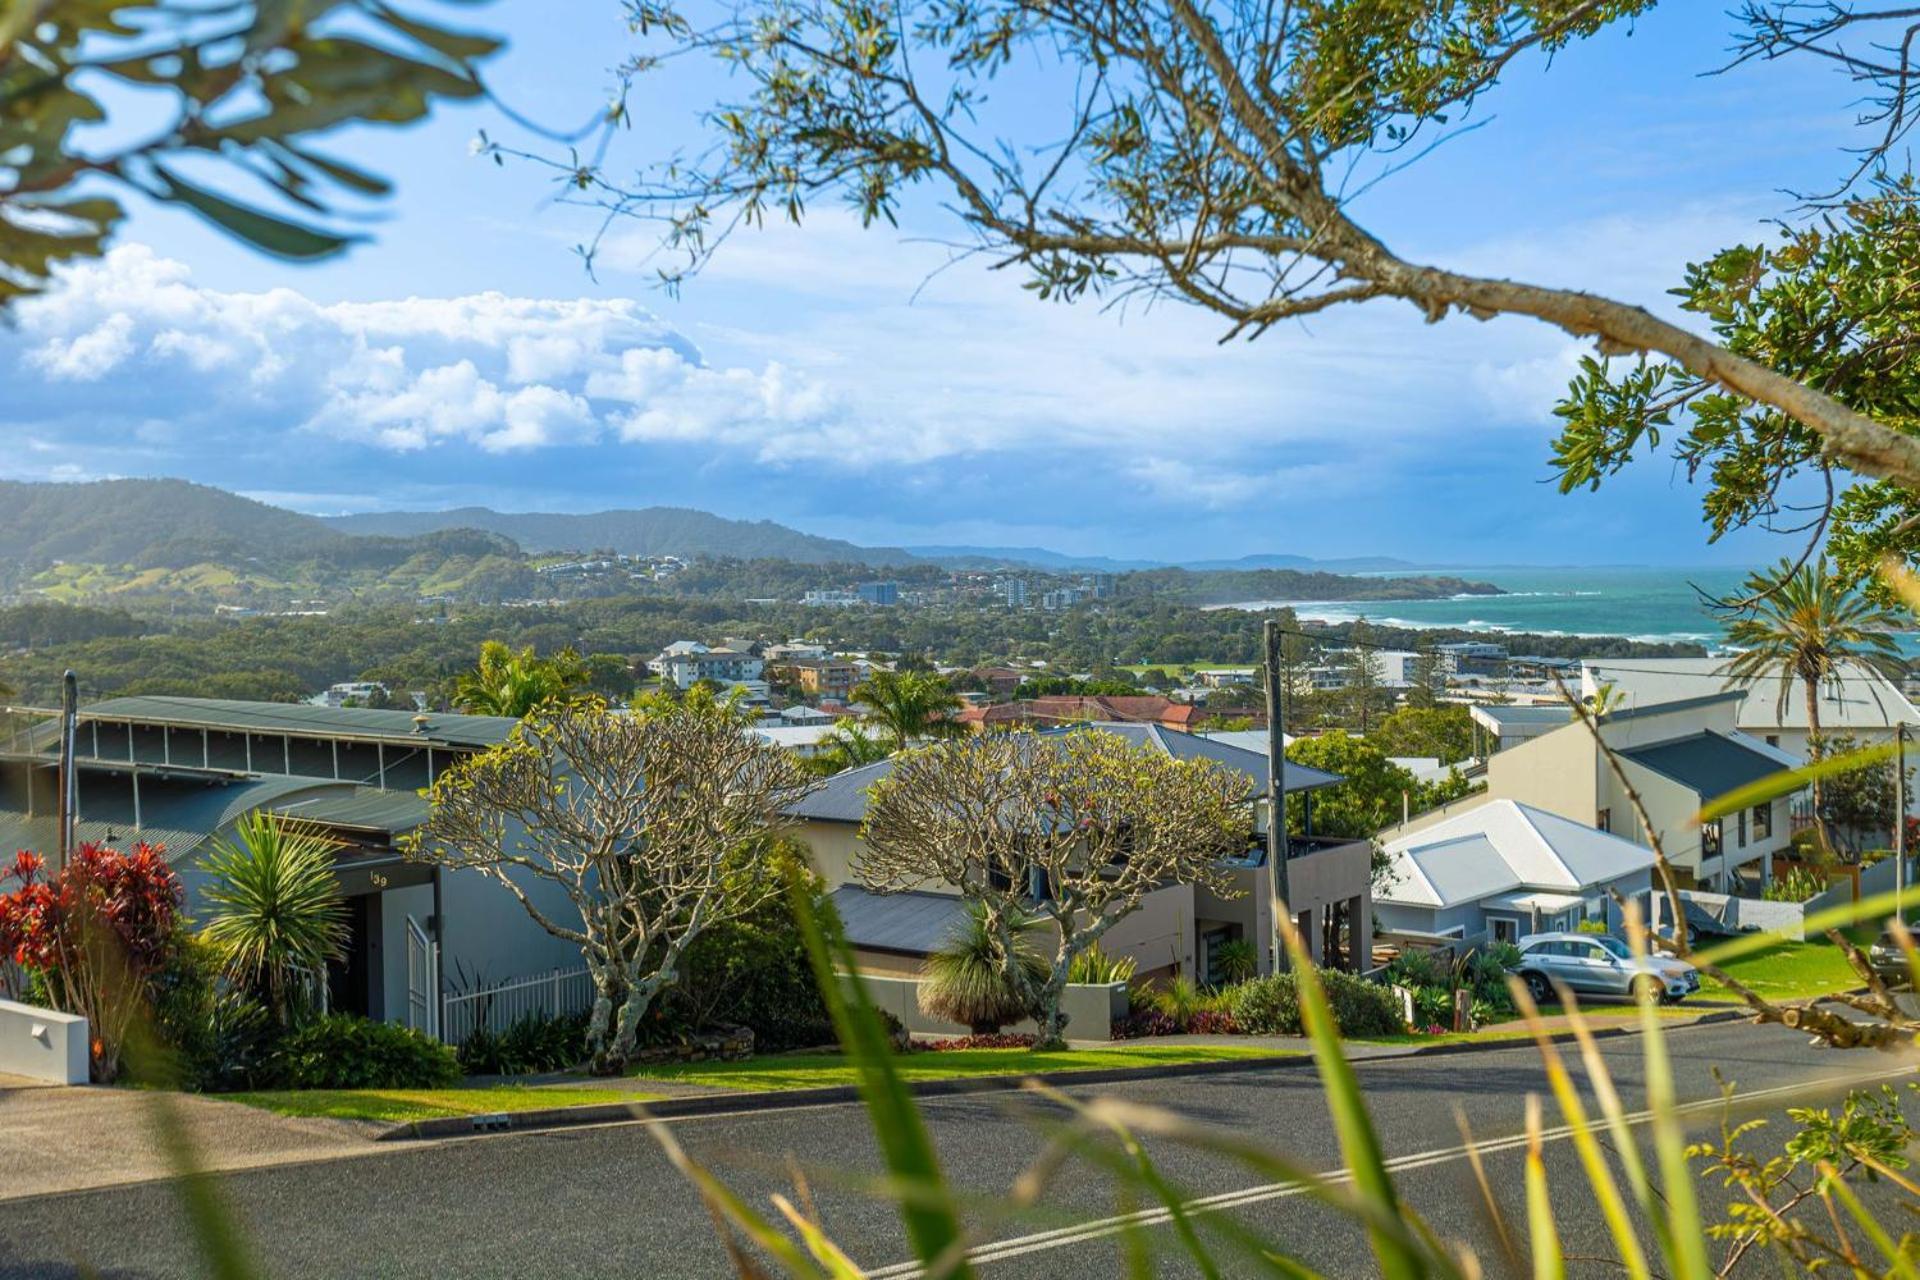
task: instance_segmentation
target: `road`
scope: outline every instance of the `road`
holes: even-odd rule
[[[705,1277],[731,1274],[709,1218],[643,1124],[537,1134],[511,1134],[429,1144],[385,1144],[373,1154],[222,1175],[218,1185],[264,1271],[275,1276]],[[1486,1243],[1488,1232],[1461,1148],[1456,1109],[1481,1140],[1522,1134],[1525,1094],[1546,1091],[1536,1051],[1517,1047],[1469,1054],[1368,1062],[1357,1068],[1403,1193],[1443,1236]],[[832,1234],[858,1262],[885,1277],[910,1273],[894,1211],[846,1183],[880,1168],[862,1109],[843,1105],[677,1121],[671,1128],[687,1149],[762,1207],[770,1191],[791,1189],[791,1160],[801,1161]],[[175,1187],[163,1182],[0,1203],[0,1277],[56,1276],[165,1277],[201,1274]],[[1894,1058],[1815,1049],[1784,1029],[1720,1023],[1669,1034],[1679,1094],[1696,1129],[1712,1130],[1721,1119],[1714,1067],[1771,1116],[1821,1096],[1820,1082],[1884,1077],[1903,1068]],[[1284,1069],[1089,1087],[1075,1093],[1124,1098],[1265,1140],[1303,1165],[1324,1171],[1341,1165],[1314,1072]],[[1227,1212],[1330,1276],[1372,1275],[1371,1259],[1352,1227],[1292,1188],[1170,1143],[1149,1143],[1166,1175],[1190,1196],[1225,1195]],[[1062,1178],[1047,1203],[1051,1222],[978,1223],[987,1277],[1106,1277],[1122,1271],[1112,1188],[1090,1170]],[[1006,1094],[927,1100],[923,1110],[953,1181],[983,1199],[1005,1190],[1044,1143],[1037,1104]],[[1569,1142],[1550,1143],[1547,1165],[1570,1254],[1606,1255],[1606,1243]],[[1605,1040],[1602,1045],[1628,1105],[1643,1092],[1637,1038]],[[1518,1212],[1519,1143],[1487,1157],[1488,1172],[1510,1211]],[[1191,1265],[1175,1257],[1164,1274],[1187,1275]]]

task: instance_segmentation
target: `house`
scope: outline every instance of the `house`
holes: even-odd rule
[[[1209,717],[1205,708],[1158,695],[1056,695],[965,709],[955,717],[958,722],[977,730],[1018,725],[1048,727],[1095,722],[1153,724],[1180,732],[1189,732]],[[1259,722],[1265,722],[1263,713],[1234,711],[1235,715],[1247,715]]]
[[[188,914],[198,913],[207,877],[196,865],[211,841],[230,835],[240,818],[262,809],[302,819],[339,842],[333,869],[344,898],[348,933],[344,959],[328,969],[330,1004],[338,1010],[430,1029],[438,1026],[439,994],[432,975],[461,973],[496,981],[580,964],[579,948],[548,935],[500,885],[474,870],[443,870],[401,858],[400,840],[428,820],[429,806],[419,792],[461,759],[504,741],[519,722],[508,718],[191,698],[150,696],[112,698],[81,709],[76,729],[77,838],[127,847],[138,840],[160,845],[186,888]],[[0,748],[0,847],[52,853],[58,848],[58,721],[52,712],[15,712]],[[569,909],[558,889],[528,877],[521,887],[551,914]]]
[[[1209,688],[1221,688],[1254,684],[1255,673],[1248,669],[1210,669],[1194,671],[1193,678],[1200,684]]]
[[[774,714],[776,725],[791,727],[831,725],[837,722],[838,717],[818,708],[805,705],[794,705],[783,708]]]
[[[1731,681],[1723,671],[1729,658],[1702,658],[1586,660],[1581,663],[1582,694],[1591,697],[1603,686],[1611,686],[1611,700],[1622,707],[1650,708],[1726,689],[1743,689],[1748,695],[1738,708],[1736,727],[1803,762],[1807,757],[1808,716],[1804,686],[1796,679],[1783,686],[1777,674],[1754,681]],[[1920,711],[1895,682],[1867,665],[1851,660],[1842,663],[1838,677],[1818,685],[1818,717],[1822,734],[1851,736],[1861,745],[1891,741],[1896,725],[1920,726]]]
[[[1769,875],[1771,858],[1791,844],[1786,799],[1776,799],[1703,824],[1696,820],[1707,802],[1797,764],[1789,754],[1739,730],[1736,719],[1746,692],[1732,689],[1668,703],[1614,709],[1598,717],[1599,732],[1646,809],[1653,831],[1642,829],[1626,791],[1585,725],[1573,719],[1487,758],[1485,790],[1381,833],[1387,843],[1479,805],[1508,799],[1650,846],[1656,834],[1685,886],[1725,891],[1744,886],[1756,894]]]
[[[833,717],[825,717],[824,722],[799,724],[762,723],[753,730],[763,740],[803,758],[815,756],[834,735],[837,725]]]
[[[916,974],[928,954],[944,944],[964,909],[957,890],[935,883],[909,893],[878,894],[862,887],[853,871],[870,787],[893,767],[890,760],[840,772],[788,810],[831,891],[862,969],[880,974]],[[1261,972],[1271,969],[1272,887],[1264,844],[1258,841],[1234,866],[1233,877],[1240,896],[1224,899],[1190,885],[1169,885],[1149,895],[1142,910],[1111,928],[1101,945],[1109,954],[1133,956],[1139,976],[1205,978],[1214,970],[1220,944],[1241,938],[1256,941]],[[1367,842],[1301,836],[1289,841],[1290,908],[1315,957],[1358,968],[1371,953],[1371,848]],[[1063,731],[1098,728],[1179,759],[1208,758],[1246,774],[1254,784],[1253,821],[1256,830],[1265,831],[1265,760],[1255,753],[1195,735],[1171,732],[1155,724],[1103,723]],[[1295,765],[1287,769],[1286,792],[1309,806],[1312,791],[1339,783],[1337,776]]]
[[[794,673],[794,678],[803,692],[810,696],[831,698],[843,701],[850,697],[854,686],[861,681],[860,667],[852,661],[828,658],[804,658],[791,660],[784,665]]]
[[[899,586],[897,582],[889,581],[877,581],[857,584],[855,591],[858,598],[862,603],[878,606],[893,606],[899,602]]]
[[[1566,725],[1573,720],[1572,711],[1563,704],[1490,704],[1474,703],[1469,706],[1469,716],[1475,728],[1476,755],[1486,755],[1513,747]]]
[[[1512,942],[1532,933],[1572,930],[1587,920],[1612,921],[1618,912],[1610,906],[1614,893],[1630,900],[1646,893],[1652,885],[1653,853],[1639,844],[1539,808],[1505,799],[1491,801],[1383,844],[1390,867],[1373,905],[1384,937],[1416,945],[1448,945],[1459,951],[1488,942]]]
[[[1509,653],[1504,645],[1487,642],[1455,642],[1433,646],[1445,672],[1458,675],[1504,675]]]

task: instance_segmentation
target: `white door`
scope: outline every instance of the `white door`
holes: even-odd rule
[[[407,995],[406,1026],[436,1038],[440,1035],[439,1016],[439,1000],[438,947],[428,936],[415,918],[410,915],[406,919],[407,971]]]

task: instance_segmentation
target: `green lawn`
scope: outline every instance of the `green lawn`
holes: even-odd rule
[[[909,1082],[996,1075],[1119,1068],[1139,1068],[1277,1056],[1274,1049],[1253,1046],[1171,1045],[1127,1042],[1113,1046],[1038,1053],[1027,1049],[981,1049],[918,1053],[894,1059],[897,1070]],[[743,1090],[785,1090],[855,1083],[856,1071],[840,1053],[766,1055],[738,1062],[710,1062],[653,1065],[634,1074],[641,1078]],[[1304,1054],[1304,1048],[1279,1054]]]
[[[1716,966],[1758,994],[1774,1001],[1803,999],[1861,987],[1863,983],[1839,949],[1829,943],[1783,941],[1764,949],[1732,958]],[[1703,976],[1702,988],[1696,999],[1716,1003],[1741,1003],[1738,994]],[[1710,961],[1712,953],[1703,947]]]
[[[544,1108],[615,1102],[646,1102],[658,1096],[624,1090],[580,1087],[533,1088],[524,1086],[504,1085],[487,1087],[432,1089],[292,1090],[247,1092],[222,1095],[227,1099],[289,1116],[355,1119],[395,1123],[441,1117],[526,1111]]]

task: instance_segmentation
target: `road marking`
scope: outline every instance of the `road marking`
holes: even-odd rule
[[[986,1264],[1106,1238],[1134,1226],[1153,1227],[1172,1221],[1171,1211],[1164,1206],[982,1244],[968,1252],[969,1263]],[[1253,1186],[1181,1202],[1182,1211],[1192,1216],[1236,1209],[1308,1193],[1310,1186],[1297,1180]],[[1729,1101],[1741,1105],[1838,1087],[1855,1087],[1915,1074],[1910,1066],[1861,1076],[1841,1075],[1734,1094]],[[1390,1171],[1398,1173],[1465,1159],[1469,1147],[1462,1145],[1399,1156],[1384,1161]],[[904,1280],[924,1274],[919,1261],[905,1261],[866,1272],[869,1280]],[[1523,1133],[1474,1144],[1482,1154],[1494,1154],[1526,1146],[1529,1138]],[[1721,1108],[1730,1099],[1715,1097],[1677,1105],[1675,1113],[1686,1114]],[[1574,1133],[1573,1125],[1561,1125],[1542,1132],[1544,1142],[1563,1141]],[[1351,1181],[1351,1174],[1343,1168],[1324,1175],[1321,1182],[1335,1186]],[[1653,1112],[1643,1110],[1624,1117],[1629,1126],[1638,1127],[1650,1121]],[[1603,1119],[1595,1127],[1606,1128]]]

